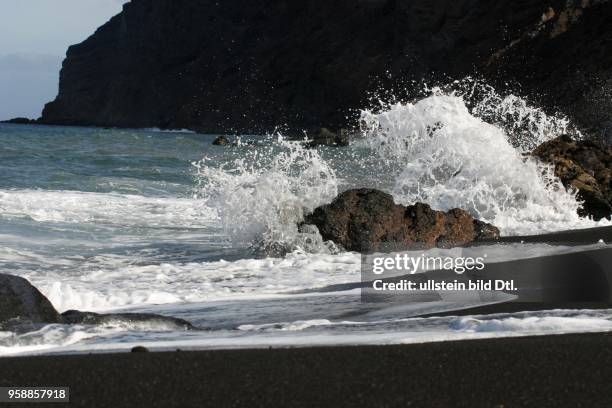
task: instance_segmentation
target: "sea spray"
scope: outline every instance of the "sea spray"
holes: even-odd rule
[[[577,139],[583,139],[583,135],[571,122],[565,115],[557,112],[545,112],[542,108],[532,105],[524,98],[513,93],[502,94],[486,82],[472,77],[467,77],[462,80],[453,82],[444,87],[444,94],[458,96],[464,100],[471,114],[504,130],[508,140],[512,146],[522,151],[530,151],[539,145],[562,134],[568,134]],[[441,93],[441,89],[432,88],[431,93]]]
[[[573,191],[567,191],[555,176],[552,168],[530,157],[528,152],[540,143],[567,132],[578,138],[582,137],[563,116],[548,115],[516,95],[503,96],[487,85],[469,78],[443,87],[428,88],[429,95],[413,103],[380,104],[379,111],[364,110],[361,115],[361,136],[345,154],[331,154],[324,148],[307,150],[301,142],[284,140],[280,135],[271,136],[254,146],[238,146],[226,161],[206,157],[195,164],[198,182],[197,196],[218,213],[221,223],[235,246],[259,248],[272,255],[296,249],[314,252],[329,250],[314,229],[297,229],[304,215],[320,205],[331,202],[339,190],[356,187],[382,188],[392,193],[398,203],[411,204],[419,200],[441,210],[463,208],[476,217],[499,227],[504,235],[522,235],[567,229],[592,227],[598,224],[576,215],[580,205]]]
[[[303,219],[305,213],[312,211],[318,206],[331,201],[338,194],[338,185],[336,175],[330,163],[323,160],[317,150],[305,148],[301,142],[284,140],[279,134],[276,138],[269,137],[266,144],[246,148],[241,156],[222,164],[216,164],[206,157],[196,164],[199,185],[198,194],[211,208],[216,208],[225,230],[232,238],[235,245],[254,245],[266,249],[282,247],[289,250],[301,248],[310,252],[326,251],[330,250],[322,241],[316,230],[310,229],[299,230],[298,225]]]
[[[551,168],[526,155],[527,150],[567,129],[567,123],[549,118],[541,111],[529,108],[525,114],[514,111],[523,105],[514,98],[503,98],[505,105],[487,110],[486,103],[499,103],[497,96],[482,100],[475,104],[478,114],[507,121],[504,127],[488,123],[470,112],[463,97],[454,92],[447,93],[436,87],[431,95],[414,103],[396,103],[376,112],[364,110],[360,117],[364,137],[361,142],[386,162],[401,163],[392,192],[397,201],[407,205],[418,201],[425,202],[440,210],[463,208],[476,217],[499,227],[504,235],[531,234],[540,232],[594,226],[592,221],[579,218],[577,212],[580,205],[573,192],[566,190],[554,175]],[[514,129],[515,133],[509,134],[505,129]],[[512,117],[519,121],[513,124]]]

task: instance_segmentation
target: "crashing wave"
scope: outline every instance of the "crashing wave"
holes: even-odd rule
[[[376,112],[365,110],[361,115],[363,138],[362,143],[377,154],[383,161],[401,164],[396,174],[392,193],[399,202],[409,204],[419,201],[427,203],[437,209],[463,208],[476,217],[499,227],[504,235],[536,234],[541,232],[593,226],[594,222],[578,217],[577,212],[580,205],[574,193],[566,190],[555,176],[551,167],[537,162],[527,154],[532,147],[569,130],[569,123],[563,119],[547,117],[542,111],[530,107],[521,99],[515,96],[502,98],[494,93],[476,103],[471,100],[472,112],[468,107],[464,95],[435,88],[431,95],[413,103],[396,103]]]
[[[286,141],[279,135],[274,142],[257,148],[245,150],[244,154],[228,162],[220,164],[206,157],[196,164],[199,183],[198,195],[211,207],[216,209],[226,231],[232,238],[236,245],[248,246],[255,243],[258,248],[274,252],[299,248],[312,252],[329,250],[314,230],[300,230],[297,225],[303,220],[304,214],[333,199],[338,194],[338,181],[331,163],[324,160],[317,150],[308,149],[299,141]]]

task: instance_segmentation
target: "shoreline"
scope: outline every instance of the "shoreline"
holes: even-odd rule
[[[538,407],[609,406],[612,402],[609,383],[612,373],[612,333],[579,334],[459,341],[404,345],[244,350],[193,351],[0,358],[0,384],[7,386],[71,386],[71,406],[97,407],[108,406],[137,407],[238,406],[259,407],[273,406],[294,407],[327,406],[398,407],[444,407],[448,406],[485,407],[533,406]]]
[[[612,225],[606,225],[597,227],[572,229],[545,233],[536,235],[518,236],[503,236],[496,240],[486,240],[477,242],[476,244],[499,243],[540,243],[573,246],[577,246],[596,243],[602,240],[606,243],[612,242]]]

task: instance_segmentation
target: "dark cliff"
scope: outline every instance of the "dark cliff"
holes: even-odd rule
[[[612,114],[610,98],[602,104],[600,94],[608,88],[612,58],[610,51],[612,5],[595,1],[489,0],[315,0],[303,1],[269,0],[255,2],[244,0],[134,0],[86,41],[69,48],[60,76],[59,96],[45,107],[42,119],[44,123],[132,127],[188,128],[212,132],[263,132],[283,124],[292,129],[337,128],[349,124],[356,109],[367,105],[369,91],[396,86],[409,79],[434,79],[442,76],[459,77],[476,72],[495,82],[517,81],[526,93],[536,95],[546,105],[579,115],[586,126],[606,124]]]

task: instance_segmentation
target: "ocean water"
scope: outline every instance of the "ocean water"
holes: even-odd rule
[[[464,208],[476,216],[500,227],[503,235],[522,235],[603,225],[576,216],[579,204],[572,192],[566,191],[548,168],[524,156],[524,152],[572,127],[564,118],[550,117],[513,96],[504,98],[492,93],[475,104],[465,95],[439,90],[412,104],[383,105],[376,111],[362,111],[362,130],[349,148],[304,149],[299,142],[285,140],[281,134],[240,137],[236,147],[224,148],[210,145],[216,136],[174,131],[0,125],[0,272],[24,276],[40,289],[59,310],[156,312],[183,318],[206,330],[179,332],[159,324],[88,326],[49,325],[28,333],[0,332],[0,355],[126,350],[137,344],[157,349],[216,348],[349,344],[385,344],[518,335],[612,330],[612,310],[563,310],[488,316],[417,318],[418,314],[469,307],[474,304],[446,302],[400,305],[367,305],[360,302],[360,292],[350,285],[360,281],[360,256],[324,242],[315,230],[298,231],[296,226],[304,214],[333,199],[341,191],[355,187],[372,187],[389,191],[400,204],[424,200],[437,209]],[[490,263],[577,250],[550,244],[491,245],[487,250]],[[281,246],[286,254],[269,251]]]

